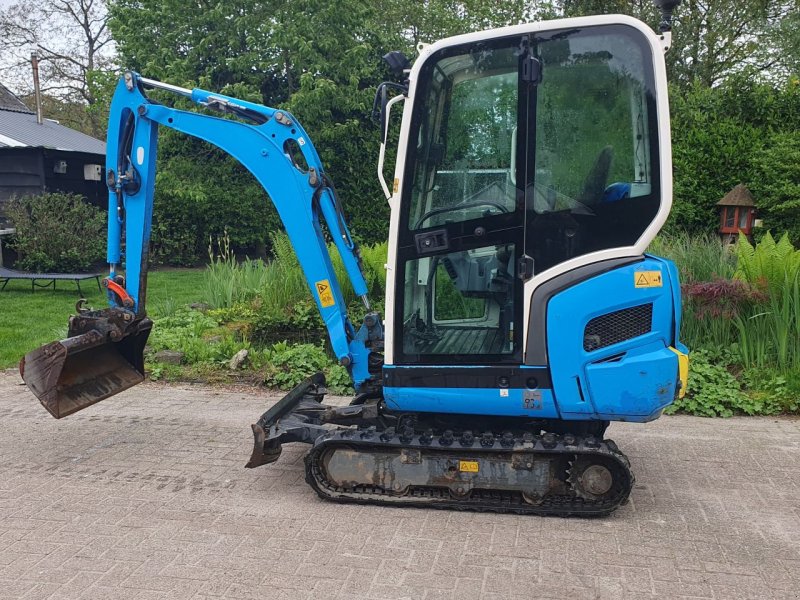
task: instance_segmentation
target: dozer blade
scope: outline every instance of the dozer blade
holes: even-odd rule
[[[20,372],[24,381],[45,408],[57,419],[72,414],[144,381],[144,348],[153,323],[145,317],[122,329],[116,326],[114,315],[110,318],[99,311],[89,318],[73,317],[70,321],[70,337],[59,341],[54,341],[26,354],[20,362]],[[74,336],[76,329],[85,331]],[[97,326],[85,332],[87,326]]]
[[[328,430],[320,422],[319,416],[325,405],[320,404],[325,392],[325,378],[323,373],[316,373],[296,386],[282,399],[264,413],[252,427],[254,438],[254,447],[246,468],[254,468],[274,462],[278,459],[282,451],[281,444],[288,442],[300,442],[313,443],[317,437]]]

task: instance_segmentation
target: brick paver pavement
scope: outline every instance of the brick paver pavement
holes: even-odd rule
[[[11,371],[0,374],[0,598],[176,599],[227,598],[503,599],[562,598],[578,599],[657,598],[779,599],[800,598],[800,420],[783,418],[739,418],[719,420],[669,416],[649,425],[615,424],[608,431],[630,457],[637,481],[630,503],[608,518],[587,520],[338,505],[321,501],[303,481],[303,445],[288,446],[278,463],[250,471],[243,468],[252,447],[249,426],[275,397],[196,386],[143,385],[59,422],[51,418]]]

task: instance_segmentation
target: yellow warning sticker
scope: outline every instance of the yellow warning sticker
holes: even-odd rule
[[[475,473],[479,472],[479,465],[478,461],[459,461],[459,472],[468,472]]]
[[[399,178],[395,178],[393,184],[393,193],[396,194],[398,193],[400,183]]]
[[[315,285],[320,301],[321,306],[324,308],[332,306],[335,304],[334,298],[331,289],[329,280],[322,280],[315,283]]]
[[[642,288],[663,287],[662,275],[661,271],[636,271],[634,274],[634,282],[635,288]]]

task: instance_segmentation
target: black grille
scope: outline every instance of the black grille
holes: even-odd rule
[[[585,329],[583,346],[585,351],[592,351],[612,345],[650,332],[652,328],[652,318],[653,304],[649,303],[612,312],[592,319],[588,323]]]

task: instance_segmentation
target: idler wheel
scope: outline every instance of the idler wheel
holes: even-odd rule
[[[592,462],[586,459],[578,458],[572,465],[569,471],[569,482],[576,495],[586,500],[594,501],[601,499],[612,490],[614,479],[610,470],[604,465]]]

